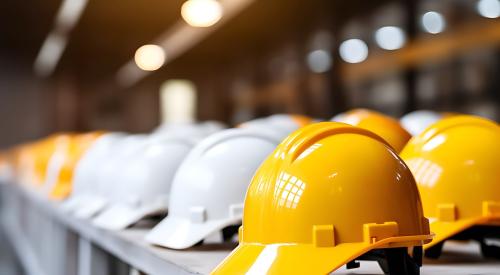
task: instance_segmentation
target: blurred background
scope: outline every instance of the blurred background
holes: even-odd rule
[[[84,131],[100,129],[139,132],[151,131],[162,122],[188,116],[198,120],[218,120],[234,125],[256,117],[278,113],[295,113],[325,119],[353,107],[371,108],[396,117],[417,109],[472,113],[499,120],[500,113],[500,0],[345,1],[335,0],[189,0],[106,0],[33,0],[29,1],[3,0],[0,4],[0,148],[42,137],[57,131]]]

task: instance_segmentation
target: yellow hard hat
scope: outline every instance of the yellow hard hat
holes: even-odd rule
[[[57,137],[64,135],[52,135],[41,140],[19,146],[16,163],[16,175],[20,183],[27,185],[39,187],[44,183],[49,160],[55,150]]]
[[[384,139],[399,153],[405,145],[411,139],[411,134],[406,131],[396,119],[375,111],[364,109],[354,109],[352,110],[341,114],[331,119],[334,121],[341,122],[366,129],[375,133]]]
[[[401,157],[406,161],[415,176],[422,199],[425,214],[431,221],[431,231],[436,234],[434,240],[425,246],[427,256],[438,257],[444,241],[451,238],[461,237],[456,235],[467,231],[468,239],[477,239],[483,244],[483,251],[487,254],[488,248],[483,238],[496,229],[496,235],[500,237],[500,127],[494,122],[479,117],[462,115],[444,119],[430,127],[425,131],[411,140],[401,153]],[[484,225],[489,228],[478,229]]]
[[[47,137],[37,142],[33,147],[34,147],[32,151],[33,157],[33,167],[34,177],[31,182],[33,184],[39,186],[44,184],[46,179],[46,175],[50,159],[56,150],[58,146],[66,140],[70,138],[71,134],[67,133],[58,133]]]
[[[311,117],[303,115],[297,114],[290,114],[290,118],[301,127],[311,124],[313,121],[313,119]]]
[[[56,169],[51,172],[55,173],[55,182],[50,186],[49,197],[52,199],[58,200],[66,198],[71,193],[73,174],[76,164],[85,152],[96,139],[104,133],[101,132],[93,132],[89,133],[72,135],[66,140],[66,144],[60,146],[59,151],[54,154],[54,158],[57,153],[62,161]]]
[[[246,196],[239,245],[212,273],[217,274],[241,274],[245,273],[266,274],[326,274],[346,264],[350,267],[357,266],[356,260],[371,253],[392,258],[393,253],[403,257],[401,261],[386,260],[392,274],[408,274],[402,270],[394,267],[406,265],[418,271],[422,245],[431,239],[428,222],[423,213],[417,188],[414,179],[406,165],[383,139],[369,131],[342,123],[322,122],[303,127],[287,137],[265,161],[254,175]],[[415,258],[408,256],[408,248],[414,248]]]

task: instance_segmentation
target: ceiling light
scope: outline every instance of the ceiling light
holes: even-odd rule
[[[145,71],[154,71],[160,68],[164,64],[166,57],[163,48],[157,45],[150,44],[146,45],[140,47],[135,53],[134,59],[137,66],[141,69]]]
[[[179,79],[175,80],[169,80],[164,82],[160,88],[161,112],[163,123],[187,123],[195,121],[196,111],[196,87],[192,81],[186,80]]]
[[[328,51],[320,49],[321,50],[315,50],[310,52],[307,57],[307,63],[311,71],[315,72],[316,73],[322,73],[326,72],[331,68],[332,62],[331,54]]]
[[[67,29],[73,28],[76,23],[79,19],[85,8],[87,4],[88,0],[65,0],[61,5],[56,20],[58,26]]]
[[[378,45],[383,49],[388,50],[396,50],[402,48],[406,41],[406,36],[402,29],[398,27],[394,26],[386,26],[378,29],[375,33],[375,40]]]
[[[430,11],[425,13],[424,13],[421,19],[421,23],[424,30],[429,33],[434,34],[440,33],[443,32],[446,26],[446,22],[445,19],[442,14],[439,13],[434,11]]]
[[[481,0],[477,2],[477,10],[481,16],[488,18],[498,18],[500,15],[500,1],[498,0]]]
[[[215,0],[187,0],[182,6],[181,10],[181,14],[184,20],[190,25],[194,27],[208,27],[213,25],[219,21],[222,16],[222,12],[223,12],[221,4]]]
[[[350,39],[341,43],[339,50],[340,57],[345,61],[349,63],[358,63],[363,62],[367,58],[368,54],[368,49],[367,45],[363,40],[359,39]]]
[[[39,52],[34,64],[34,69],[36,74],[43,77],[49,76],[55,70],[56,66],[64,51],[64,49],[67,43],[67,39],[63,36],[54,33],[50,33],[45,40]]]

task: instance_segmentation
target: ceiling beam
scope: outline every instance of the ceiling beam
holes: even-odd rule
[[[437,35],[429,35],[418,39],[399,50],[382,52],[374,54],[362,63],[354,64],[342,64],[342,76],[344,81],[349,82],[358,82],[378,77],[378,76],[397,71],[418,66],[424,64],[435,63],[443,61],[471,51],[475,49],[491,47],[500,45],[500,21],[480,20],[478,22],[466,24],[451,31]]]
[[[60,7],[56,16],[54,26],[50,33],[47,36],[39,51],[34,63],[34,69],[37,76],[46,77],[53,73],[67,45],[68,35],[77,23],[86,7],[89,0],[64,0]]]

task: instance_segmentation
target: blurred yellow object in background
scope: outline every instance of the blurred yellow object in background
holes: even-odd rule
[[[360,127],[373,132],[381,137],[385,140],[399,153],[411,138],[411,134],[407,132],[397,120],[378,112],[365,109],[354,109],[333,118],[334,121],[346,123],[355,126]]]
[[[436,235],[432,243],[426,245],[426,249],[442,243],[447,239],[474,226],[481,225],[493,225],[500,226],[500,128],[496,122],[473,116],[458,115],[444,119],[433,125],[419,135],[414,137],[401,152],[401,156],[408,164],[416,179],[422,199],[425,215],[431,219],[431,229]]]
[[[95,140],[103,134],[103,132],[90,132],[92,133],[78,134],[66,137],[68,139],[61,140],[58,147],[54,152],[51,158],[51,166],[47,172],[47,183],[49,190],[49,197],[52,199],[58,200],[66,198],[71,193],[73,173],[77,163],[82,156]]]
[[[303,115],[295,114],[290,114],[290,118],[298,125],[300,126],[298,127],[303,127],[312,123],[313,121],[313,119],[311,117]]]
[[[56,147],[56,141],[60,134],[56,134],[41,140],[20,146],[18,150],[16,161],[16,176],[21,184],[31,186],[40,186],[44,184],[48,163]]]
[[[58,148],[62,146],[71,137],[71,133],[59,133],[50,136],[42,140],[35,143],[29,151],[33,158],[33,168],[28,167],[25,169],[33,169],[34,177],[28,182],[38,186],[45,184],[49,162],[52,156]]]

